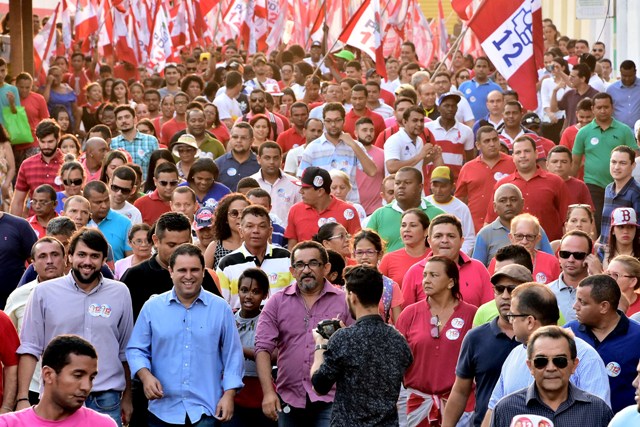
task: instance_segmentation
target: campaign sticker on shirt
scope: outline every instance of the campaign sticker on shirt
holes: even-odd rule
[[[451,320],[451,324],[454,328],[459,329],[463,327],[464,325],[464,320],[460,318],[455,318]]]
[[[621,367],[617,362],[611,361],[613,362],[609,362],[606,366],[606,369],[608,376],[612,377],[616,377],[620,375],[621,371]]]
[[[536,274],[536,282],[543,284],[546,284],[547,282],[547,277],[545,273],[541,272],[540,272]]]
[[[103,304],[99,305],[94,303],[95,304],[91,304],[88,308],[88,312],[91,316],[96,317],[100,317],[109,318],[111,315],[112,310],[110,306],[107,304]]]
[[[323,177],[319,175],[313,178],[313,185],[316,187],[322,187],[324,183]]]
[[[475,96],[471,96],[469,99],[469,101],[473,103],[474,102],[476,102],[476,98]]]
[[[510,424],[510,427],[554,427],[554,423],[549,419],[545,417],[536,415],[528,414],[524,414],[522,415],[518,415],[513,418]]]
[[[508,176],[508,174],[500,172],[496,172],[494,175],[494,179],[496,182],[507,176]]]
[[[592,137],[590,141],[591,145],[595,145],[594,146],[598,144],[599,143],[599,139],[596,137]]]
[[[227,174],[230,176],[235,176],[237,174],[237,170],[234,168],[230,168],[227,170]]]
[[[327,219],[325,218],[320,218],[318,221],[318,226],[321,227],[325,224],[327,223]]]
[[[335,218],[334,217],[330,217],[326,219],[326,223],[333,223],[337,222]]]
[[[454,341],[458,339],[460,335],[459,331],[456,329],[449,329],[445,334],[446,336],[449,340]]]
[[[58,186],[62,186],[63,182],[61,177],[59,175],[54,178],[54,184]]]
[[[144,157],[145,153],[145,152],[142,148],[138,150],[138,156],[140,157]]]
[[[344,216],[346,220],[351,220],[353,217],[354,219],[354,213],[352,209],[349,208],[344,211]]]
[[[471,89],[469,88],[468,87],[465,91],[465,94],[469,94],[471,93]]]

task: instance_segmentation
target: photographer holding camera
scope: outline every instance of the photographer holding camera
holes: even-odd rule
[[[378,307],[383,291],[383,276],[373,267],[357,266],[347,270],[345,274],[347,298],[350,314],[357,322],[349,328],[337,329],[342,325],[326,320],[318,324],[318,329],[312,332],[316,343],[314,361],[310,374],[314,390],[319,394],[327,394],[336,383],[336,391],[330,425],[367,426],[398,426],[398,412],[396,406],[404,374],[413,360],[410,349],[404,337],[394,328],[386,324],[379,314]]]

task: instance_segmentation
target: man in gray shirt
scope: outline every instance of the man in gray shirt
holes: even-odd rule
[[[29,406],[28,396],[29,386],[37,362],[49,342],[55,337],[62,334],[75,334],[87,339],[96,349],[99,355],[98,374],[94,381],[92,391],[86,401],[86,406],[111,416],[119,425],[127,424],[132,410],[128,367],[125,356],[125,349],[133,328],[133,315],[128,288],[121,282],[104,278],[99,271],[107,258],[108,244],[101,231],[93,229],[82,229],[72,236],[69,246],[70,273],[60,278],[49,280],[34,289],[27,303],[20,339],[21,344],[17,351],[20,356],[18,368],[18,411]]]

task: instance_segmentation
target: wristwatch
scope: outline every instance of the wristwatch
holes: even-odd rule
[[[315,351],[320,350],[325,350],[327,349],[327,345],[325,344],[316,344],[315,349]]]

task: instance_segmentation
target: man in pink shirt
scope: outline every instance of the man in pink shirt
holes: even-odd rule
[[[464,301],[477,307],[494,298],[494,294],[489,273],[484,265],[479,261],[469,258],[461,249],[463,240],[462,227],[460,220],[452,214],[440,214],[433,219],[429,226],[428,241],[432,251],[425,259],[415,264],[409,269],[404,278],[402,287],[404,299],[403,308],[426,298],[422,285],[423,270],[428,260],[434,256],[444,256],[454,261],[458,266],[460,275],[459,286]]]
[[[102,137],[90,137],[85,144],[85,155],[81,162],[85,170],[86,176],[86,182],[96,181],[100,179],[104,157],[109,150],[107,142]]]
[[[358,186],[360,202],[368,216],[372,214],[376,209],[382,206],[382,199],[380,191],[385,174],[384,150],[374,145],[375,139],[374,140],[375,131],[373,121],[367,117],[362,117],[356,121],[356,134],[357,140],[363,144],[366,154],[376,164],[377,170],[376,174],[372,177],[368,176],[365,172],[359,169],[356,170],[356,179]]]
[[[59,427],[112,427],[116,426],[116,422],[106,415],[101,414],[83,405],[92,388],[94,379],[97,373],[98,362],[96,349],[87,340],[75,335],[59,335],[49,343],[43,354],[42,361],[42,377],[43,391],[38,404],[20,411],[0,415],[0,427],[41,427],[55,425]],[[19,396],[18,402],[29,399],[25,396]]]

